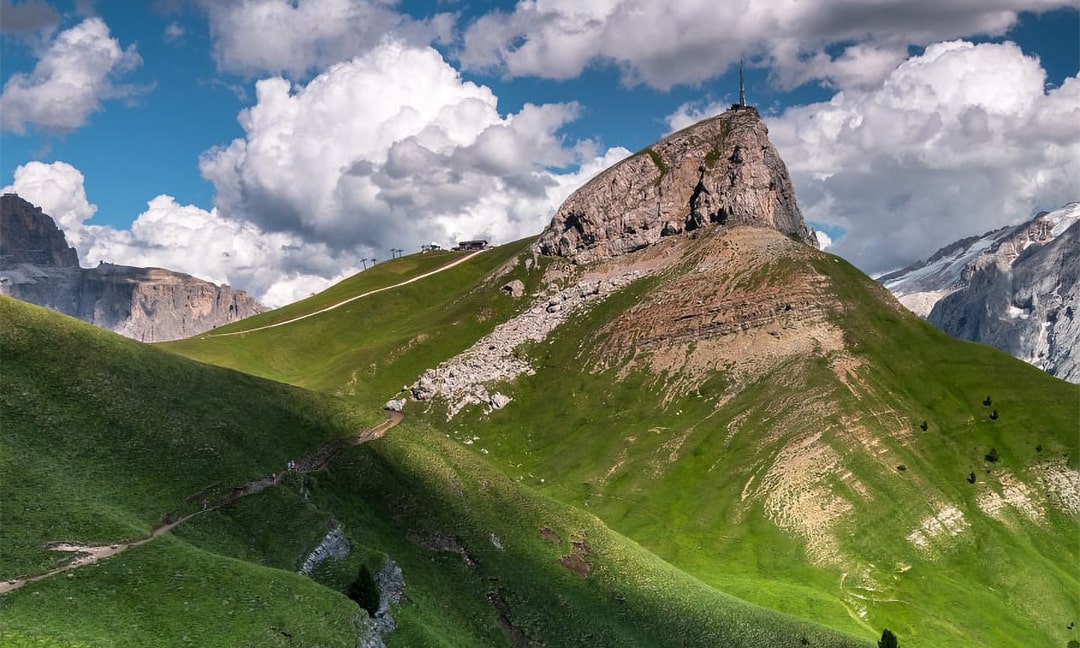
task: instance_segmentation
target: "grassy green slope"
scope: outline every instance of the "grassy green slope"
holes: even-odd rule
[[[2,367],[0,374],[0,409],[3,419],[1,465],[5,484],[1,507],[4,524],[0,545],[4,558],[0,571],[4,577],[40,571],[60,561],[61,557],[41,549],[40,538],[93,542],[145,536],[168,515],[195,511],[200,499],[282,468],[288,459],[313,451],[323,440],[350,435],[382,419],[377,412],[360,413],[335,398],[212,367],[160,352],[96,328],[5,297],[0,300]]]
[[[879,288],[854,268],[829,256],[814,260],[812,270],[827,276],[842,305],[832,315],[847,333],[845,356],[857,358],[861,365],[850,389],[831,367],[835,354],[787,362],[715,406],[727,383],[723,374],[703,381],[692,395],[661,405],[662,378],[634,369],[620,379],[619,366],[595,372],[585,350],[602,343],[595,333],[651,287],[635,286],[564,328],[529,356],[541,370],[511,387],[513,406],[485,417],[475,413],[454,423],[460,435],[479,436],[489,459],[512,476],[592,513],[664,558],[720,588],[759,603],[851,631],[891,627],[916,646],[997,646],[1062,645],[1076,634],[1067,628],[1080,609],[1078,518],[1055,505],[1054,497],[1029,491],[1034,516],[1006,504],[997,518],[984,514],[977,503],[993,493],[1008,495],[1010,484],[1041,484],[1047,467],[1076,471],[1079,390],[991,348],[956,341],[880,299]],[[922,550],[907,537],[947,505],[963,512],[959,533],[936,534]],[[812,514],[839,501],[820,494],[839,493],[854,509],[818,523],[795,519],[784,532],[773,520]],[[792,448],[824,449],[800,464]],[[816,532],[829,528],[834,541],[814,546]],[[823,415],[815,414],[814,401],[836,404]],[[765,480],[775,497],[753,494]],[[993,464],[983,458],[994,447],[1001,459]],[[806,480],[806,472],[829,474]],[[994,408],[981,404],[989,393]]]
[[[400,629],[387,640],[399,646],[504,645],[522,637],[549,645],[654,645],[802,646],[866,646],[861,641],[733,599],[668,564],[586,514],[520,486],[431,427],[422,423],[398,427],[385,439],[347,451],[327,472],[287,480],[258,494],[193,518],[170,534],[109,559],[48,578],[0,596],[3,645],[125,646],[352,645],[365,616],[340,592],[360,561],[377,569],[389,555],[405,567],[406,601],[399,609]],[[180,514],[198,507],[192,497],[266,474],[284,462],[371,421],[334,398],[203,365],[101,331],[37,307],[0,298],[0,355],[3,359],[2,549],[6,576],[44,571],[60,559],[42,548],[49,541],[107,542],[143,535],[167,513]],[[320,536],[334,523],[343,524],[357,551],[345,565],[323,567],[315,582],[292,573]],[[572,553],[571,540],[586,542],[594,572],[586,579],[570,573],[558,560]],[[471,566],[457,553],[436,550],[448,538],[470,556]],[[542,525],[555,529],[562,539],[554,545],[540,536]]]
[[[662,403],[666,377],[618,366],[598,371],[586,350],[602,343],[597,332],[667,279],[644,280],[557,330],[550,341],[527,352],[538,373],[507,387],[516,399],[509,408],[486,417],[471,411],[446,424],[438,407],[425,416],[426,423],[457,441],[479,437],[470,449],[503,473],[554,498],[599,516],[606,524],[704,582],[763,605],[869,637],[892,627],[912,646],[1053,646],[1077,637],[1067,624],[1080,613],[1080,579],[1072,568],[1080,559],[1076,516],[1055,502],[1047,482],[1074,474],[1078,464],[1077,432],[1080,392],[991,348],[954,341],[892,304],[869,278],[839,259],[822,254],[783,272],[810,272],[827,278],[832,321],[845,331],[845,351],[793,360],[730,394],[731,377],[719,372],[701,381],[692,394]],[[537,275],[519,265],[477,290],[464,275],[379,305],[361,320],[354,315],[330,326],[352,345],[353,356],[322,373],[319,385],[302,376],[297,382],[339,391],[362,369],[369,388],[354,391],[357,398],[375,403],[453,350],[465,347],[514,309],[496,290],[512,274],[535,286]],[[273,347],[284,365],[308,366],[310,352],[281,339],[256,339],[239,346],[194,340],[169,346],[176,351],[268,375],[267,363],[251,358]],[[852,507],[827,518],[822,546],[811,518],[779,525],[788,505],[796,514],[818,504],[823,488]],[[924,524],[954,507],[962,516],[955,528],[928,535],[923,548],[910,539]],[[810,446],[818,450],[799,471],[783,473],[787,451],[819,433]],[[309,324],[293,331],[307,345],[330,342]],[[854,359],[857,368],[845,379],[833,366],[840,359]],[[982,509],[1019,492],[1022,497],[989,515]],[[441,342],[422,353],[424,330]],[[807,407],[807,400],[830,403],[820,414]],[[520,248],[506,248],[507,255],[483,268],[493,270]],[[768,273],[757,272],[745,280],[769,282]],[[984,460],[996,448],[998,462]],[[989,393],[993,408],[981,405]]]
[[[540,272],[527,273],[521,263],[501,274],[502,283],[483,282],[484,278],[518,256],[531,240],[526,240],[489,250],[467,262],[414,283],[359,299],[332,311],[279,327],[228,337],[202,337],[163,344],[164,348],[199,360],[373,404],[383,402],[405,384],[410,384],[422,370],[458,353],[523,305],[500,293],[501,284],[513,278],[525,279],[533,288],[539,280]],[[413,255],[382,263],[298,304],[224,327],[215,333],[250,329],[320,310],[354,296],[405,281],[460,258],[460,254],[445,252]]]
[[[196,363],[161,352],[41,308],[2,297],[0,301],[0,415],[4,432],[0,444],[0,552],[3,577],[42,573],[69,557],[43,548],[50,541],[105,543],[144,537],[167,516],[197,511],[201,497],[219,495],[232,487],[281,469],[287,459],[313,451],[323,441],[350,435],[382,418],[378,413],[363,414],[335,398]],[[94,565],[67,572],[0,596],[2,645],[82,645],[105,646],[187,645],[296,645],[270,627],[278,627],[309,645],[351,645],[356,641],[357,608],[345,597],[292,574],[226,558],[164,537]],[[252,605],[262,614],[251,618]]]

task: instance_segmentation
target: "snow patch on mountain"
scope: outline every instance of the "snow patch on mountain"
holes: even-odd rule
[[[878,278],[905,306],[953,336],[993,345],[1054,375],[1073,382],[1080,382],[1080,353],[1073,353],[1080,345],[1080,318],[1076,317],[1080,291],[1080,203],[1073,202],[1055,211],[1041,213],[1030,221],[965,239],[944,247],[927,260]]]

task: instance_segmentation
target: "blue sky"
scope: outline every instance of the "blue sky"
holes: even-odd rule
[[[737,61],[746,59],[749,99],[759,106],[791,171],[805,216],[834,240],[832,249],[873,273],[925,256],[944,243],[1080,199],[1080,80],[1080,14],[1076,0],[954,0],[950,2],[821,0],[731,3],[726,9],[691,1],[620,0],[524,2],[319,0],[1,1],[0,183],[44,207],[61,223],[86,265],[101,261],[170,267],[249,290],[270,304],[285,303],[359,270],[362,258],[385,257],[387,248],[484,236],[500,242],[539,232],[563,198],[592,173],[683,125],[721,110],[735,98]]]

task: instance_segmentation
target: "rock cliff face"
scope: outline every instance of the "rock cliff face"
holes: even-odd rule
[[[1080,383],[1080,285],[1080,222],[1045,245],[1035,245],[1025,250],[1011,263],[1003,263],[1001,257],[990,255],[978,258],[965,273],[966,286],[939,301],[929,314],[928,321],[954,336],[992,345],[1070,382]]]
[[[563,256],[577,263],[587,263],[626,254],[653,244],[663,237],[689,233],[712,224],[768,226],[816,246],[816,240],[805,224],[784,164],[768,139],[768,130],[753,108],[736,108],[671,135],[596,176],[565,201],[534,246],[541,254]]]
[[[41,209],[13,194],[4,194],[0,199],[2,214],[0,221],[0,266],[7,267],[24,264],[59,267],[77,267],[79,263],[76,249],[67,245],[66,237],[49,216],[42,213]]]
[[[1076,312],[1080,304],[1080,204],[1074,203],[1052,212],[1041,214],[1028,222],[959,241],[944,248],[929,259],[878,279],[907,306],[947,333],[960,338],[989,344],[1071,382],[1080,382],[1080,319]]]
[[[102,264],[95,268],[80,268],[75,248],[69,247],[63,234],[48,215],[16,195],[6,194],[0,200],[0,294],[47,307],[132,338],[147,342],[166,341],[190,336],[262,312],[263,308],[245,293],[169,270]]]

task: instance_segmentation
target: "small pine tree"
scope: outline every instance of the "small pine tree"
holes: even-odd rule
[[[369,569],[366,564],[361,564],[357,577],[350,585],[347,592],[347,596],[368,612],[373,617],[377,611],[380,603],[380,595],[378,587]]]
[[[986,461],[993,463],[999,461],[999,456],[996,448],[992,448],[985,456]]]
[[[928,425],[927,421],[923,420],[920,426],[920,427],[922,431],[927,431],[928,429]]]
[[[880,640],[877,643],[878,648],[900,648],[896,637],[889,629],[885,629]]]
[[[990,395],[987,395],[986,399],[982,402],[984,406],[988,406],[992,405],[992,400]]]
[[[997,420],[998,418],[998,413],[996,409],[994,409],[991,413],[989,418],[992,420]]]
[[[971,472],[967,478],[967,482],[970,484],[974,484],[976,481],[976,476],[974,472]]]

